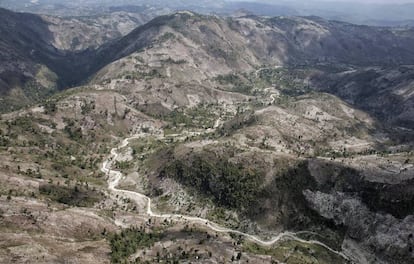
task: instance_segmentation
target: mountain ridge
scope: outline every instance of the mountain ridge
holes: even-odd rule
[[[38,98],[36,105],[0,115],[0,231],[7,238],[0,250],[0,257],[6,261],[42,259],[46,262],[66,261],[70,262],[175,261],[247,262],[254,263],[291,262],[350,263],[411,263],[413,258],[413,161],[411,124],[413,92],[412,85],[413,66],[400,66],[412,62],[412,31],[359,26],[312,17],[287,17],[265,18],[254,16],[225,17],[200,15],[190,11],[181,11],[170,15],[158,17],[121,38],[112,40],[95,49],[78,50],[70,45],[60,49],[53,49],[45,20],[39,24],[47,34],[35,43],[25,43],[26,38],[15,32],[9,42],[0,39],[0,44],[17,54],[25,54],[13,71],[27,77],[22,83],[34,79],[43,87],[50,87],[69,76],[76,87]],[[266,245],[269,238],[293,233],[296,239],[277,240],[275,245]],[[91,37],[86,35],[79,47],[89,47]],[[17,100],[23,98],[12,89],[8,97]],[[69,45],[73,31],[60,37]],[[34,55],[24,47],[40,47]],[[12,47],[13,39],[27,45]],[[10,60],[0,63],[7,70]],[[158,221],[161,215],[175,217]],[[30,73],[23,65],[35,68]],[[29,29],[37,25],[22,25]],[[3,76],[13,76],[4,70]]]

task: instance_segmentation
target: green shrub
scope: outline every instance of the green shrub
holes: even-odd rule
[[[233,74],[228,74],[226,75],[220,75],[216,77],[216,81],[217,81],[222,85],[232,85],[232,91],[247,94],[251,94],[252,91],[254,86],[253,85],[248,79],[240,77],[239,75]]]
[[[138,249],[150,247],[156,242],[160,240],[163,236],[159,233],[147,233],[141,228],[132,227],[127,229],[122,230],[121,233],[110,234],[108,238],[111,248],[111,263],[128,263],[128,257],[135,253]]]
[[[80,186],[74,185],[76,186],[71,187],[54,185],[50,184],[46,184],[39,187],[39,192],[54,201],[65,204],[73,206],[86,207],[90,207],[97,202],[103,198],[99,192]]]
[[[241,165],[230,162],[225,159],[209,157],[208,158],[201,153],[192,157],[189,161],[175,160],[166,166],[160,175],[163,177],[170,177],[177,180],[186,186],[193,188],[205,195],[212,196],[217,204],[221,206],[243,210],[249,207],[254,201],[260,189],[262,178],[260,174],[255,170],[250,168],[246,168]]]

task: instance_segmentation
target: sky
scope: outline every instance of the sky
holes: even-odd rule
[[[308,0],[298,1],[296,0],[296,2],[347,2],[366,3],[393,4],[410,3],[414,3],[414,0]],[[229,0],[232,1],[251,1],[262,2],[277,3],[286,2],[288,1],[282,0],[234,0]]]
[[[352,2],[369,3],[374,3],[389,4],[393,4],[410,3],[414,3],[414,0],[318,0],[321,1],[338,2]]]

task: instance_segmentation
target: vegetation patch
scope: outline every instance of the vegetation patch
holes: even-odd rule
[[[326,227],[327,234],[331,232],[341,232],[340,228],[336,227],[333,222],[325,219],[309,207],[302,191],[307,189],[314,190],[318,188],[314,178],[310,175],[307,162],[300,162],[278,172],[270,182],[264,185],[264,174],[260,169],[260,163],[250,164],[237,164],[230,161],[232,155],[227,152],[216,153],[205,149],[203,151],[194,153],[192,152],[180,157],[171,157],[173,154],[164,154],[164,160],[167,160],[166,165],[160,171],[160,177],[169,177],[176,180],[191,190],[209,198],[218,206],[238,211],[243,216],[255,221],[259,221],[270,228],[283,226],[289,229],[302,229],[319,230],[320,226]],[[213,217],[216,221],[221,217],[228,219],[226,215],[217,211]],[[269,223],[265,219],[272,219]]]
[[[161,43],[167,42],[169,40],[174,40],[176,38],[175,34],[170,32],[167,32],[165,33],[159,37],[158,42]]]
[[[126,170],[130,169],[133,165],[133,163],[129,161],[115,161],[115,168],[118,169],[122,170]]]
[[[211,196],[218,205],[243,211],[251,206],[260,191],[260,187],[263,181],[263,177],[257,170],[238,164],[233,163],[224,157],[215,157],[213,153],[208,153],[204,152],[199,154],[194,155],[188,159],[176,159],[170,162],[162,171],[160,175],[163,177],[170,177],[175,179],[184,185],[194,189],[204,195]]]
[[[155,232],[146,232],[142,227],[140,228],[133,227],[131,228],[123,229],[120,233],[110,234],[108,238],[111,248],[111,263],[129,263],[128,257],[135,253],[139,249],[147,248],[153,246],[155,242],[160,241],[163,236],[161,233]]]
[[[237,113],[234,117],[223,124],[218,131],[218,132],[221,136],[225,136],[230,135],[241,128],[250,126],[257,122],[257,118],[254,114],[254,111],[245,111],[247,112]]]
[[[280,242],[277,246],[272,247],[263,247],[251,242],[244,242],[243,247],[243,251],[254,254],[259,255],[267,255],[271,256],[276,260],[285,263],[292,264],[315,263],[325,264],[332,263],[347,263],[347,261],[340,256],[336,254],[331,252],[323,247],[319,245],[313,244],[307,244],[292,240],[288,240]]]
[[[24,81],[26,80],[21,80],[19,84],[14,85],[13,89],[2,95],[0,107],[0,113],[4,113],[13,111],[29,106],[34,105],[51,96],[57,92],[57,88],[53,86],[54,87],[45,87],[36,80]]]
[[[196,107],[190,108],[178,108],[173,110],[166,114],[155,116],[161,118],[165,121],[169,122],[171,124],[164,128],[168,129],[172,129],[174,127],[197,128],[208,128],[213,127],[217,116],[211,109],[214,106],[210,104],[203,104]]]
[[[64,118],[64,121],[67,123],[64,129],[65,133],[66,132],[70,139],[74,140],[74,141],[78,142],[82,140],[82,130],[80,126],[74,120],[70,119]]]
[[[119,76],[118,75],[118,79],[122,79],[123,78],[129,80],[143,80],[141,79],[149,80],[157,78],[163,78],[163,77],[160,72],[156,69],[152,69],[148,71],[142,71],[126,72],[126,73]]]
[[[217,81],[222,85],[231,85],[232,87],[232,91],[241,93],[246,94],[251,94],[252,90],[254,86],[252,82],[244,77],[234,74],[228,74],[226,75],[220,75],[216,77],[216,81]]]
[[[275,175],[273,181],[266,185],[256,197],[256,206],[250,207],[250,211],[248,213],[249,217],[258,220],[263,218],[263,215],[271,215],[277,213],[277,217],[274,218],[274,222],[281,224],[287,228],[294,228],[299,227],[302,229],[309,227],[318,222],[324,220],[318,214],[308,207],[307,202],[302,192],[307,189],[314,190],[317,186],[317,185],[314,179],[310,174],[307,162],[301,162]]]
[[[54,185],[48,184],[39,186],[39,192],[43,195],[54,201],[72,206],[85,207],[91,207],[97,202],[103,199],[103,195],[99,192],[90,188],[76,185],[72,187]]]

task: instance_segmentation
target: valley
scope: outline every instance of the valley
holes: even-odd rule
[[[411,263],[414,258],[414,209],[413,94],[412,78],[414,57],[411,51],[414,38],[412,30],[361,26],[313,17],[261,17],[250,15],[225,17],[182,11],[153,18],[139,16],[135,13],[114,13],[110,16],[66,18],[16,13],[0,9],[12,21],[20,21],[20,15],[34,22],[29,25],[15,23],[17,35],[7,26],[0,26],[11,37],[0,40],[1,113],[0,127],[0,262],[77,263]]]
[[[255,236],[235,230],[221,227],[207,219],[203,218],[176,214],[158,214],[153,212],[151,208],[151,198],[140,193],[131,191],[117,189],[119,182],[123,177],[122,172],[111,170],[110,167],[111,162],[116,162],[119,155],[118,150],[127,147],[130,140],[145,137],[145,134],[140,134],[124,139],[119,146],[111,150],[111,157],[104,161],[101,170],[108,175],[108,185],[109,190],[116,193],[120,193],[124,196],[135,201],[138,205],[142,204],[142,201],[147,201],[146,206],[146,213],[151,218],[156,218],[167,219],[170,221],[182,221],[192,223],[197,223],[209,228],[215,232],[220,233],[235,234],[253,241],[253,242],[263,246],[270,246],[277,243],[286,237],[300,243],[307,244],[312,244],[320,246],[331,252],[340,256],[345,260],[349,260],[349,258],[343,254],[316,240],[305,240],[298,237],[295,233],[285,232],[279,234],[270,240],[263,240]],[[160,137],[162,141],[165,137]],[[306,231],[302,231],[302,233],[306,233]]]

